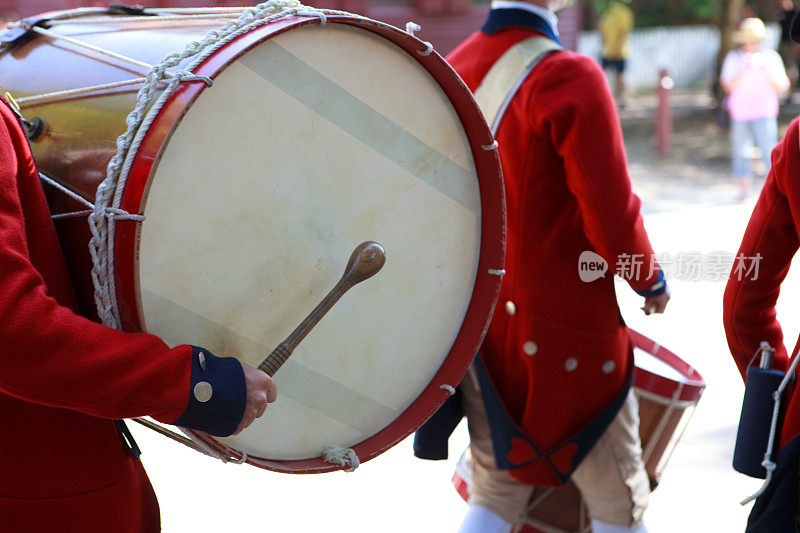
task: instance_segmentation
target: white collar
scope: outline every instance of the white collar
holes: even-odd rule
[[[536,5],[527,2],[516,0],[493,0],[491,3],[491,9],[520,9],[528,11],[538,15],[544,19],[551,27],[555,35],[558,36],[558,19],[555,13]]]

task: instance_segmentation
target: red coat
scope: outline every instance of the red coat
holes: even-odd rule
[[[113,419],[150,415],[167,423],[186,416],[193,403],[189,396],[196,365],[192,346],[184,345],[170,349],[154,335],[125,333],[106,328],[75,314],[76,301],[27,140],[17,119],[5,103],[0,103],[0,518],[2,531],[37,532],[84,532],[158,531],[159,511],[155,496],[140,462],[123,445]]]
[[[530,439],[548,460],[541,460],[529,452],[529,464],[510,473],[518,479],[533,484],[558,485],[584,452],[568,444],[626,389],[633,367],[631,345],[617,305],[613,279],[618,257],[635,257],[642,267],[628,281],[635,290],[645,291],[658,281],[659,270],[639,213],[640,201],[631,191],[621,130],[615,106],[602,70],[593,59],[564,50],[547,56],[522,84],[500,124],[496,135],[505,182],[508,227],[506,269],[496,310],[481,352],[486,369],[512,419]],[[509,47],[537,33],[525,28],[508,27],[492,35],[476,32],[446,58],[474,92],[489,69]],[[609,263],[609,273],[593,282],[582,282],[577,268],[583,251],[595,251]],[[515,445],[511,462],[520,463],[526,451]]]
[[[748,365],[763,340],[776,349],[774,368],[786,371],[789,364],[789,357],[784,345],[781,327],[776,318],[775,306],[780,290],[780,286],[788,271],[792,258],[798,250],[798,224],[800,220],[800,151],[798,147],[798,121],[796,118],[790,125],[785,136],[775,148],[772,155],[772,166],[745,232],[724,296],[724,324],[730,350],[744,378]],[[788,393],[784,393],[783,401],[786,408],[780,442],[781,447],[800,433],[800,394],[797,387],[790,386]],[[795,346],[795,353],[800,346],[799,341]],[[754,268],[757,262],[757,277]],[[760,259],[752,260],[760,254]],[[744,269],[737,272],[737,267]]]

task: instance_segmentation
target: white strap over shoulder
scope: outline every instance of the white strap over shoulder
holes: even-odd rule
[[[537,36],[524,40],[508,49],[490,69],[473,95],[485,118],[490,125],[492,133],[496,134],[497,128],[510,102],[522,83],[543,58],[553,52],[564,49],[561,45],[549,38]]]

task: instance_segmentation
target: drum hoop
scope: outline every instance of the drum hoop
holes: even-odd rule
[[[664,406],[683,409],[696,405],[700,399],[699,394],[696,399],[690,400],[673,400],[672,397],[666,397],[635,386],[634,389],[637,395],[650,401]]]
[[[117,140],[117,152],[108,163],[106,179],[97,187],[94,211],[88,218],[92,236],[89,246],[93,264],[92,277],[95,288],[95,300],[99,316],[104,325],[122,330],[116,291],[116,278],[113,261],[114,251],[116,217],[131,215],[120,208],[121,197],[140,146],[154,119],[158,117],[163,105],[184,85],[184,78],[167,72],[168,68],[176,67],[183,60],[193,58],[185,73],[190,73],[212,54],[233,40],[259,26],[298,15],[311,15],[324,22],[326,16],[323,12],[298,4],[291,4],[277,0],[270,0],[255,7],[245,9],[239,18],[208,34],[200,41],[195,41],[186,45],[181,53],[168,55],[161,63],[153,67],[147,77],[147,81],[137,94],[137,105],[126,118],[127,130]],[[169,79],[168,85],[160,96],[153,96],[157,85]],[[190,75],[186,81],[198,81],[197,77]]]
[[[706,387],[704,382],[691,381],[679,383],[667,377],[654,374],[646,370],[636,367],[635,369],[634,386],[639,389],[649,391],[664,398],[671,397],[678,386],[683,385],[680,398],[681,401],[697,401]]]
[[[449,99],[467,135],[477,172],[481,203],[481,240],[477,274],[464,320],[448,354],[438,371],[416,400],[385,428],[352,447],[361,462],[373,458],[401,441],[432,415],[451,393],[447,391],[459,383],[485,335],[499,295],[505,252],[505,205],[499,160],[492,136],[472,96],[461,79],[438,54],[429,53],[426,43],[393,26],[348,13],[324,11],[328,23],[341,23],[365,29],[397,45],[420,63],[436,81]],[[206,87],[202,84],[179,84],[170,92],[166,91],[150,113],[156,113],[151,127],[137,132],[141,139],[137,151],[126,156],[131,162],[126,188],[118,183],[114,201],[119,208],[132,213],[139,213],[150,173],[157,163],[163,148],[185,112]],[[246,31],[224,43],[232,46],[219,46],[196,65],[189,67],[194,74],[213,78],[235,59],[266,39],[292,29],[318,22],[318,17],[309,15],[285,18],[253,25]],[[142,331],[137,309],[136,258],[140,224],[124,220],[116,222],[116,243],[126,243],[113,248],[114,262],[118,267],[113,275],[128,282],[115,292],[126,314],[119,318],[125,330]],[[282,461],[247,456],[246,462],[265,469],[295,473],[318,473],[344,469],[348,467],[325,462],[322,458]],[[227,456],[242,459],[245,455],[201,433],[194,432],[195,436]]]
[[[643,350],[680,373],[686,380],[678,382],[670,378],[656,374],[639,367],[635,368],[634,386],[639,389],[648,391],[663,398],[671,398],[678,387],[683,387],[679,399],[680,401],[697,402],[706,386],[704,379],[698,371],[670,350],[632,329],[628,328],[629,335],[633,346]]]

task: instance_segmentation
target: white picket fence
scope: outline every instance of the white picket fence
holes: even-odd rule
[[[630,38],[631,54],[628,60],[625,78],[628,87],[633,90],[654,88],[657,84],[660,70],[666,69],[679,88],[709,87],[714,80],[716,60],[719,47],[719,33],[716,27],[704,26],[692,26],[690,27],[663,27],[635,30]],[[578,51],[599,60],[601,51],[599,35],[594,31],[588,31],[581,34],[578,44]],[[768,25],[768,35],[764,45],[776,49],[779,38],[779,28],[776,24]]]

